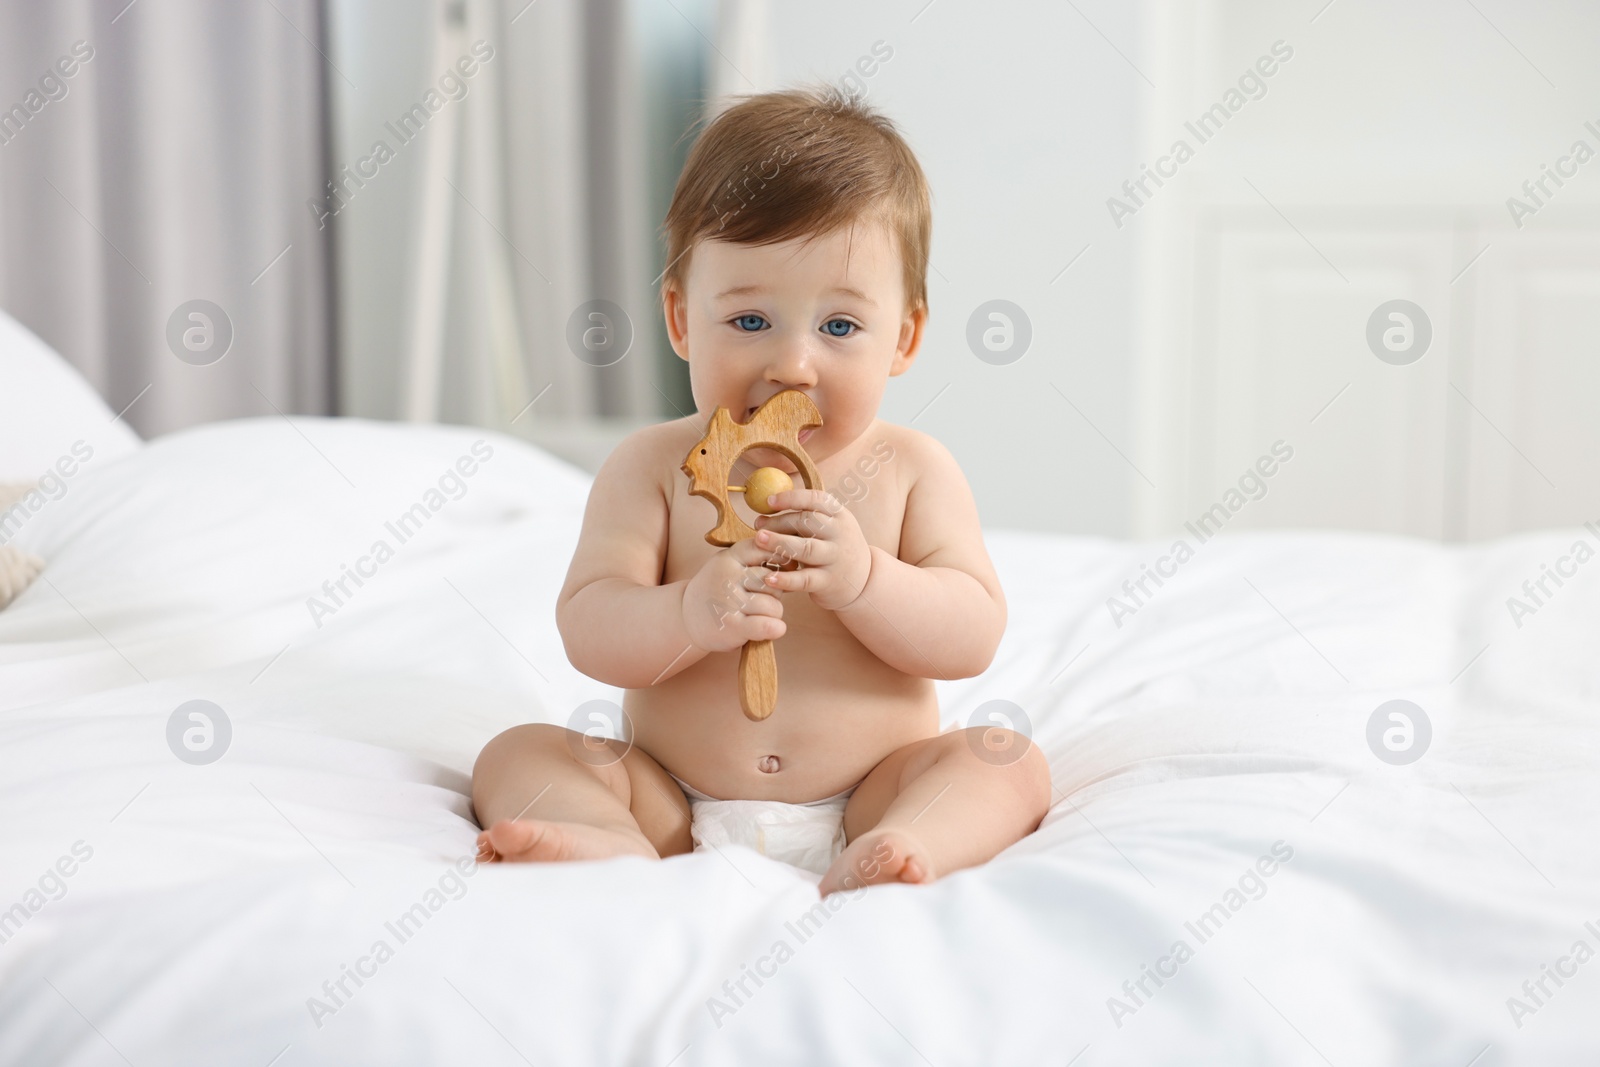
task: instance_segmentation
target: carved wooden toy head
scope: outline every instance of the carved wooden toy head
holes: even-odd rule
[[[728,477],[734,463],[747,449],[766,448],[780,453],[794,463],[807,488],[819,490],[823,487],[819,472],[799,444],[799,433],[806,428],[823,425],[819,410],[809,396],[797,390],[785,390],[764,402],[746,424],[735,423],[726,408],[719,407],[711,418],[706,435],[691,450],[682,467],[691,480],[690,493],[710,500],[717,510],[718,522],[706,536],[709,543],[724,547],[755,536],[755,531],[734,512],[728,501]]]

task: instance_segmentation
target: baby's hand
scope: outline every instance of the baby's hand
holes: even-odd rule
[[[757,546],[753,539],[745,539],[714,554],[688,583],[683,596],[683,619],[690,638],[696,646],[710,652],[722,652],[738,648],[750,641],[775,640],[785,633],[781,600],[762,587],[761,576],[770,572],[763,565],[771,553]]]
[[[803,564],[798,570],[765,574],[766,587],[786,591],[807,591],[818,606],[836,612],[853,602],[865,586],[871,569],[871,550],[853,513],[831,493],[807,489],[795,489],[771,495],[769,503],[786,513],[756,518],[754,543],[763,554],[762,558],[782,564],[792,560]]]

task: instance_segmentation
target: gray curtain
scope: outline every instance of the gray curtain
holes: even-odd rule
[[[691,407],[684,370],[666,346],[653,282],[661,267],[656,231],[686,146],[680,135],[694,117],[703,34],[715,31],[707,0],[539,0],[329,0],[333,60],[359,84],[332,79],[334,168],[365,157],[379,140],[398,146],[395,154],[338,215],[342,411],[357,416],[471,423],[529,435],[543,444],[602,422],[655,419]],[[460,98],[444,104],[417,139],[401,148],[389,126],[480,43],[494,58],[478,63]],[[624,358],[587,358],[574,350],[572,325],[598,300],[620,308],[633,341]]]
[[[504,10],[521,13],[507,35],[513,56],[507,87],[510,235],[544,266],[544,278],[518,271],[519,296],[526,311],[532,385],[552,384],[551,392],[534,413],[538,418],[670,418],[694,409],[685,366],[672,354],[665,335],[656,284],[665,263],[657,233],[690,140],[683,133],[699,118],[708,35],[716,33],[713,0],[556,0],[529,5],[526,0],[496,0]],[[575,356],[570,335],[574,314],[597,300],[610,301],[626,314],[633,344],[626,358],[612,366],[590,366]]]
[[[215,419],[275,413],[327,413],[335,408],[330,226],[320,226],[306,204],[324,191],[327,154],[325,103],[328,80],[342,77],[326,63],[320,0],[2,0],[0,15],[0,305],[61,352],[100,392],[145,437]]]

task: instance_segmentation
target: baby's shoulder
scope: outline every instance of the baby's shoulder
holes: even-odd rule
[[[658,493],[665,507],[672,501],[672,480],[699,436],[692,419],[675,419],[669,422],[656,422],[636,430],[622,439],[601,464],[589,493],[591,498],[638,500],[639,493]]]
[[[689,450],[702,434],[692,419],[682,418],[676,420],[648,425],[629,434],[611,451],[596,479],[664,482],[677,472]]]
[[[884,463],[892,460],[899,465],[902,482],[908,486],[925,478],[940,480],[955,478],[965,480],[960,468],[950,450],[934,437],[910,427],[877,420],[872,437],[872,450]]]

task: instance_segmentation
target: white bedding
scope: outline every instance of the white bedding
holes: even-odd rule
[[[950,723],[992,698],[1021,705],[1053,767],[1058,800],[1040,831],[988,865],[922,888],[878,887],[805,921],[816,879],[747,851],[554,867],[486,867],[452,878],[449,863],[470,854],[469,767],[483,741],[522,720],[562,722],[583,701],[617,694],[572,671],[554,629],[553,604],[577,531],[587,479],[528,447],[480,431],[273,418],[180,433],[82,473],[17,538],[50,568],[0,619],[0,910],[0,1063],[7,1064],[850,1063],[1496,1065],[1593,1063],[1600,1054],[1600,962],[1570,958],[1575,941],[1600,950],[1599,745],[1600,562],[1587,563],[1518,627],[1505,602],[1588,531],[1560,531],[1464,549],[1348,534],[1271,534],[1210,541],[1119,630],[1104,601],[1169,547],[991,532],[1012,615],[998,660],[984,677],[939,686]],[[480,439],[493,455],[318,627],[306,600],[360,557]],[[1432,720],[1432,744],[1417,763],[1389,766],[1368,750],[1367,719],[1389,699],[1414,700]],[[191,766],[167,746],[168,718],[193,699],[224,708],[233,735],[220,761]],[[361,960],[369,974],[336,1004],[323,988]],[[1186,925],[1221,903],[1204,943]],[[387,924],[422,904],[404,942]],[[1563,986],[1540,970],[1568,958]]]
[[[104,463],[130,453],[139,446],[139,437],[111,410],[77,370],[9,314],[0,309],[0,483],[30,483],[47,479],[46,494],[56,495],[56,480],[73,478],[81,463]],[[0,525],[0,544],[9,532]],[[128,398],[129,407],[143,393]]]

